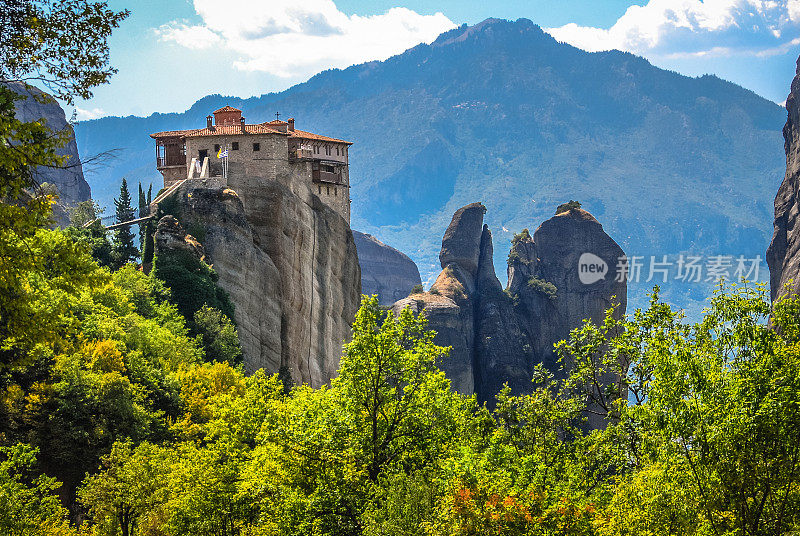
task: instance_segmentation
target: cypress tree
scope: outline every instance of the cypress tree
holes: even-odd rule
[[[113,252],[116,266],[120,267],[131,261],[135,261],[139,255],[139,251],[134,244],[134,235],[129,226],[123,226],[115,230],[113,241]],[[126,179],[123,178],[120,190],[120,194],[119,198],[114,200],[116,224],[131,221],[134,216],[134,210],[131,205],[131,198],[128,188]]]
[[[148,271],[152,264],[154,255],[154,230],[156,225],[155,221],[152,219],[146,221],[145,224],[144,241],[141,246],[142,252],[142,263],[146,271]],[[152,202],[152,184],[150,184],[147,193],[147,199],[146,199],[148,210],[150,205]]]
[[[141,218],[149,212],[145,194],[140,181],[138,187],[138,213],[137,217]],[[139,230],[139,240],[140,248],[144,249],[144,245],[146,228],[146,222],[142,222],[138,224]]]

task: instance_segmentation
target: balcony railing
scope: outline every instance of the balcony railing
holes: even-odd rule
[[[185,155],[177,155],[157,156],[157,168],[169,167],[174,166],[186,166],[186,159]]]
[[[298,160],[311,159],[313,158],[313,154],[311,149],[295,148],[297,149],[290,149],[289,156],[291,160]]]
[[[312,182],[341,186],[346,184],[345,183],[342,177],[341,173],[334,173],[318,170],[312,170]]]

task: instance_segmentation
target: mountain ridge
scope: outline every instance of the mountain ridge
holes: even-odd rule
[[[495,20],[449,30],[429,45],[421,44],[387,60],[324,71],[286,91],[243,99],[208,95],[181,114],[154,114],[147,118],[105,118],[76,125],[81,148],[89,153],[129,143],[135,134],[136,145],[114,169],[134,180],[156,177],[148,132],[197,126],[216,105],[231,104],[242,108],[250,123],[270,119],[276,110],[296,117],[298,127],[354,141],[351,156],[353,226],[399,248],[416,261],[425,280],[437,272],[438,237],[455,209],[477,198],[486,201],[498,244],[532,221],[544,221],[559,203],[576,198],[603,221],[630,254],[764,254],[771,232],[764,222],[771,219],[770,199],[782,176],[781,130],[786,110],[751,91],[712,75],[689,77],[661,69],[632,54],[618,51],[589,53],[557,41],[526,18],[514,22]],[[105,171],[92,184],[101,197],[112,174]],[[707,288],[679,290],[702,295]],[[505,259],[498,253],[494,263],[500,267]],[[639,294],[632,281],[631,296]]]

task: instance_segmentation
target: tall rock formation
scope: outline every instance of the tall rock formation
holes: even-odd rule
[[[620,262],[624,259],[624,253],[618,244],[604,232],[601,224],[585,210],[575,208],[560,213],[541,224],[532,237],[522,237],[513,245],[509,256],[508,279],[509,292],[519,297],[518,311],[531,335],[534,352],[549,370],[558,374],[559,365],[553,349],[553,343],[567,338],[571,330],[580,326],[584,318],[600,324],[610,306],[617,305],[616,314],[623,314],[627,305],[627,283],[623,273],[619,273]],[[592,273],[586,271],[582,280],[580,269],[587,270],[591,263],[605,270],[603,276],[592,277]]]
[[[358,258],[361,270],[361,290],[363,294],[370,295],[377,294],[381,305],[390,305],[407,296],[415,286],[421,284],[421,278],[416,264],[407,256],[396,249],[381,242],[371,235],[353,231],[353,236],[358,254]]]
[[[269,372],[288,371],[296,382],[318,386],[329,381],[337,372],[343,342],[349,337],[351,324],[360,302],[360,270],[352,233],[346,221],[309,191],[294,191],[279,181],[263,180],[255,187],[242,187],[246,194],[211,181],[189,180],[176,191],[172,210],[187,230],[204,245],[206,258],[219,275],[219,285],[227,291],[235,307],[235,315],[247,371],[251,372],[261,368]]]
[[[786,156],[786,169],[785,176],[776,196],[774,204],[774,231],[771,243],[766,254],[770,275],[771,296],[773,301],[788,291],[794,293],[800,292],[800,197],[800,114],[800,59],[799,57],[796,77],[792,81],[789,95],[786,100],[787,120],[783,129],[784,145]]]
[[[91,195],[89,184],[85,180],[72,126],[67,121],[64,111],[54,98],[31,86],[20,83],[11,83],[7,86],[20,95],[21,99],[15,102],[15,117],[24,122],[44,120],[47,127],[57,133],[66,132],[67,142],[64,146],[56,151],[58,155],[67,157],[66,164],[61,168],[41,167],[36,170],[36,180],[40,183],[49,183],[56,186],[59,196],[59,202],[54,213],[57,223],[63,225],[68,224],[69,220],[65,209],[71,207],[80,202],[90,199]]]
[[[491,402],[505,382],[515,393],[531,390],[532,369],[540,362],[558,377],[564,374],[553,350],[554,343],[564,339],[587,318],[600,323],[609,307],[617,304],[616,314],[623,315],[628,301],[625,273],[617,277],[616,268],[624,265],[624,252],[604,231],[599,222],[587,212],[578,208],[564,211],[543,223],[532,237],[525,232],[516,239],[509,255],[509,283],[505,292],[496,275],[492,261],[493,248],[491,231],[483,223],[485,207],[477,202],[457,210],[444,236],[440,257],[443,270],[429,292],[415,294],[394,304],[395,312],[407,306],[428,316],[430,327],[437,332],[436,343],[453,348],[442,366],[456,390],[466,393],[477,393],[479,400]],[[594,265],[589,275],[581,275],[581,265]]]

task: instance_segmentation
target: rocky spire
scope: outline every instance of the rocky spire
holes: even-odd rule
[[[553,349],[553,344],[565,338],[586,319],[600,322],[613,303],[618,305],[617,314],[624,314],[627,290],[625,277],[616,278],[616,269],[624,255],[623,251],[604,231],[599,222],[587,212],[578,208],[566,210],[543,223],[532,236],[527,233],[519,235],[511,248],[508,288],[504,291],[494,271],[492,233],[483,223],[485,208],[478,202],[458,209],[444,236],[440,258],[443,269],[429,293],[416,294],[393,305],[396,312],[406,306],[428,315],[430,327],[436,331],[438,344],[452,347],[451,356],[441,365],[457,391],[477,394],[479,400],[492,404],[495,395],[506,382],[516,394],[531,390],[532,368],[541,363],[557,376],[563,374]],[[581,277],[580,266],[582,262],[591,262],[596,266],[591,277]],[[603,422],[591,422],[589,426],[600,427]]]
[[[796,293],[800,290],[800,203],[798,196],[800,185],[800,57],[797,63],[797,73],[791,84],[791,89],[786,101],[787,119],[783,131],[785,141],[786,165],[785,176],[776,196],[774,204],[774,234],[766,255],[770,273],[771,296],[773,300],[788,291]]]

